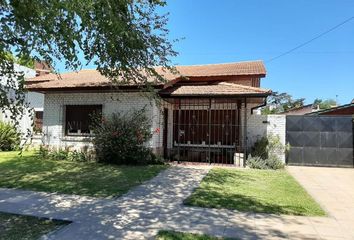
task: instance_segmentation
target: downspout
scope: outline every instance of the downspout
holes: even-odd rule
[[[253,111],[258,108],[263,107],[265,107],[267,104],[267,97],[265,97],[264,102],[263,104],[262,102],[262,104],[251,108],[251,114],[253,114]]]

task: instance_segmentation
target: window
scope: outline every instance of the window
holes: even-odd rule
[[[34,133],[40,133],[42,132],[43,124],[43,111],[35,111],[34,120]]]
[[[68,135],[89,135],[93,133],[89,130],[90,125],[90,119],[93,114],[101,114],[102,112],[102,105],[68,105],[66,106],[65,123],[65,134]]]

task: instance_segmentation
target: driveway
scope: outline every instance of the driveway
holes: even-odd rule
[[[350,168],[333,168],[311,167],[301,167],[289,166],[288,170],[297,180],[315,199],[327,212],[331,220],[328,220],[329,225],[318,231],[328,231],[333,230],[333,232],[342,231],[347,233],[350,235],[354,236],[354,169]],[[339,225],[342,230],[335,229]]]

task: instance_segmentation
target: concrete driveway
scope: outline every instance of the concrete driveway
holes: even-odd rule
[[[342,229],[354,237],[354,169],[340,168],[305,167],[288,166],[288,170],[297,180],[315,199],[327,212],[332,220],[331,222],[331,226],[325,226],[322,231],[330,231],[339,225]]]

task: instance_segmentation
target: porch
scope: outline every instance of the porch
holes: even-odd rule
[[[172,161],[185,162],[193,162],[213,164],[234,164],[239,165],[241,160],[245,160],[249,146],[247,146],[247,122],[249,116],[254,109],[264,104],[265,97],[257,95],[252,96],[223,94],[219,96],[204,95],[194,96],[164,96],[163,111],[163,145],[164,157]]]

